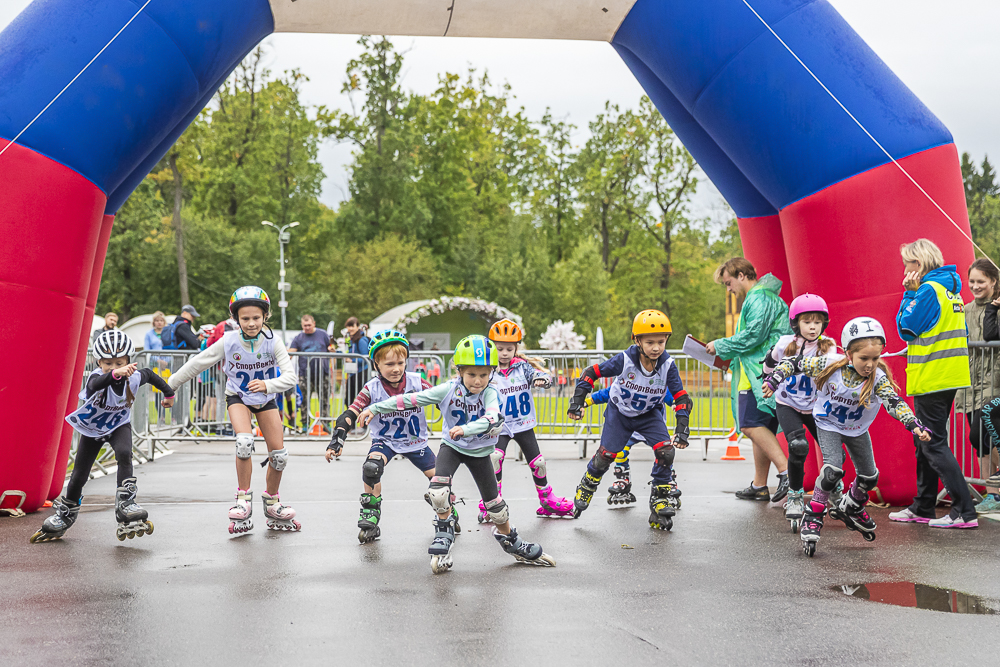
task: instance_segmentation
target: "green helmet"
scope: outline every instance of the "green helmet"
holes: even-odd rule
[[[457,344],[452,361],[457,366],[498,366],[498,352],[494,343],[481,335],[472,335],[464,338]]]
[[[383,330],[375,333],[371,336],[368,354],[369,358],[374,362],[376,351],[388,344],[402,344],[407,351],[407,358],[409,351],[409,343],[404,334],[396,330]]]

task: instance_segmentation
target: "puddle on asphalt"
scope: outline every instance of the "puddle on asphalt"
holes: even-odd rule
[[[831,586],[831,590],[865,600],[898,606],[961,614],[1000,614],[1000,602],[994,600],[947,589],[910,582],[878,582],[876,583]]]

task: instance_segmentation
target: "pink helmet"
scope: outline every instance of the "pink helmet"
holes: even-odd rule
[[[821,333],[824,332],[829,324],[829,314],[828,307],[824,299],[817,295],[806,293],[795,298],[792,302],[789,308],[789,316],[791,327],[796,335],[799,335],[798,318],[802,314],[814,312],[823,314],[824,318],[824,323]]]

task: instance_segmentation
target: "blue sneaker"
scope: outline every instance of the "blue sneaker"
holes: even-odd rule
[[[1000,512],[1000,501],[991,495],[987,495],[980,503],[975,506],[977,514],[997,513]]]

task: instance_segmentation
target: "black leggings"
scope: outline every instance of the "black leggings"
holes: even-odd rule
[[[491,461],[490,456],[472,456],[461,453],[446,444],[442,443],[439,450],[435,468],[435,477],[445,477],[452,478],[460,465],[464,463],[472,475],[484,502],[488,502],[499,497],[496,478]]]
[[[804,483],[804,465],[809,452],[809,446],[805,436],[806,428],[812,435],[815,441],[817,437],[817,429],[814,417],[811,413],[802,413],[788,406],[777,404],[777,417],[788,444],[788,474],[789,488],[795,491],[802,490]],[[793,447],[793,441],[802,441],[806,443],[804,447],[799,442]]]
[[[513,437],[505,435],[500,435],[496,448],[501,450],[506,453],[507,447],[511,439],[517,442],[526,459],[529,463],[541,454],[533,428],[529,430],[514,434]],[[542,487],[547,486],[547,476],[534,477],[537,486]],[[496,475],[498,482],[502,479],[502,468]]]
[[[133,476],[132,453],[132,432],[130,423],[119,427],[100,439],[81,435],[78,447],[73,470],[66,492],[66,498],[72,501],[77,501],[81,498],[84,485],[88,480],[91,469],[101,449],[105,443],[109,444],[115,453],[117,464],[117,477],[118,487],[122,486],[124,480]]]

